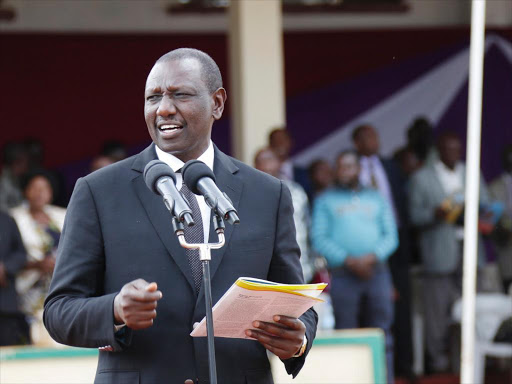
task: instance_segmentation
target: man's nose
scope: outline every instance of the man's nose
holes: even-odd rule
[[[166,96],[163,96],[158,107],[157,111],[157,115],[165,117],[167,116],[176,114],[176,109],[173,101],[170,97]]]

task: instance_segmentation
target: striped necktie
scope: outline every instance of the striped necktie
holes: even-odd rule
[[[196,197],[183,182],[182,185],[181,192],[185,197],[189,203],[192,213],[194,219],[195,225],[191,227],[185,226],[184,231],[185,240],[189,243],[204,243],[204,233],[201,212]],[[185,249],[186,253],[193,277],[196,293],[197,295],[199,293],[202,281],[202,264],[200,260],[198,249]]]

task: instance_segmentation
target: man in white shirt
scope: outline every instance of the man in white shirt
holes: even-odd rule
[[[77,181],[68,209],[49,295],[45,303],[44,322],[51,336],[62,344],[101,349],[95,383],[209,383],[209,375],[206,339],[190,337],[193,326],[205,316],[205,297],[196,266],[198,261],[182,248],[172,230],[172,219],[161,198],[147,188],[143,175],[144,166],[154,159],[161,159],[177,172],[186,161],[201,159],[213,170],[218,187],[229,196],[240,217],[239,226],[226,225],[224,248],[213,250],[210,265],[213,303],[217,302],[239,276],[248,276],[290,284],[303,283],[292,213],[293,209],[290,194],[282,182],[222,153],[211,141],[212,124],[222,116],[226,95],[219,69],[211,57],[201,51],[187,48],[171,51],[156,62],[147,78],[144,109],[147,128],[153,143],[139,154],[101,169]],[[273,383],[267,353],[267,349],[281,358],[288,372],[294,376],[299,372],[315,336],[317,319],[316,313],[311,309],[299,318],[276,315],[273,322],[253,321],[253,329],[244,330],[248,339],[215,339],[218,383]],[[216,236],[211,224],[211,211],[205,208],[203,199],[187,191],[196,226],[191,228],[196,236],[202,230],[204,240],[215,241]],[[184,193],[180,177],[177,186]]]
[[[442,372],[448,370],[450,366],[448,347],[448,333],[450,321],[451,306],[461,294],[461,269],[463,232],[459,217],[463,207],[465,165],[460,161],[462,150],[461,142],[457,135],[451,132],[444,132],[439,138],[437,144],[439,159],[426,164],[411,177],[410,194],[410,209],[411,221],[420,231],[420,249],[424,272],[423,287],[423,303],[425,310],[426,348],[431,370],[435,372]],[[488,202],[487,192],[482,178],[480,189],[480,202]],[[479,241],[479,260],[483,264],[484,254],[482,242]]]

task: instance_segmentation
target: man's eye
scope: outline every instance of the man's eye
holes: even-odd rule
[[[146,100],[149,101],[153,101],[157,100],[160,96],[161,95],[151,95],[147,97]]]

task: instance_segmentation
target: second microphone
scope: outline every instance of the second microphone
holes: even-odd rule
[[[198,160],[191,160],[186,163],[182,169],[183,181],[192,192],[197,195],[203,195],[207,204],[214,212],[216,214],[231,224],[238,224],[240,221],[237,212],[229,198],[226,194],[220,191],[215,182],[215,176],[212,170],[204,163]]]

